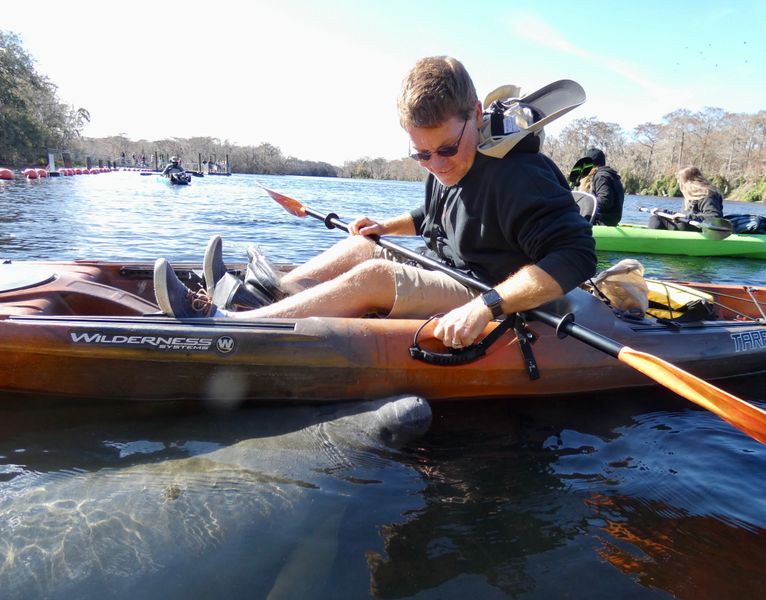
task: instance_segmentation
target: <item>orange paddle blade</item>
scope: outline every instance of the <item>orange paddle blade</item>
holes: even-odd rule
[[[261,186],[272,198],[286,209],[287,211],[296,216],[303,217],[307,216],[306,207],[299,201],[269,189],[261,185]]]
[[[759,408],[653,355],[637,351],[624,346],[619,352],[618,359],[683,397],[712,412],[761,443],[766,444],[766,411]]]

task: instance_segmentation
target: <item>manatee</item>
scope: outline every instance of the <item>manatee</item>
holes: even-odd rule
[[[214,565],[222,574],[247,551],[253,577],[264,589],[247,591],[252,597],[295,597],[321,585],[322,561],[332,561],[354,471],[378,464],[390,469],[399,463],[386,457],[427,432],[432,417],[428,403],[414,396],[317,407],[283,407],[253,412],[251,417],[260,420],[257,435],[200,455],[120,468],[105,468],[89,473],[60,471],[43,475],[28,473],[0,485],[0,584],[3,598],[127,596],[143,593],[197,596],[207,581],[194,582],[195,565]],[[179,581],[170,573],[190,573],[187,590],[179,590]],[[260,538],[269,543],[259,548]]]

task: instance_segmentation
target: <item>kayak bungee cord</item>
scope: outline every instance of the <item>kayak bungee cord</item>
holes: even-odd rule
[[[766,412],[738,397],[733,395],[658,357],[648,353],[635,350],[592,330],[575,323],[575,317],[572,313],[562,316],[539,309],[531,309],[524,313],[554,328],[559,338],[570,336],[617,359],[682,397],[710,411],[759,442],[766,444]],[[463,284],[481,292],[488,291],[490,286],[464,273],[435,260],[379,236],[367,236],[377,244],[429,268],[443,272]],[[328,229],[336,228],[349,233],[349,227],[334,213],[323,214],[312,209],[299,201],[269,189],[259,184],[269,196],[291,214],[301,217],[311,216],[324,222]]]

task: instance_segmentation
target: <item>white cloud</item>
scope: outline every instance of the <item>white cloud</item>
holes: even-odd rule
[[[591,76],[593,84],[588,94],[589,100],[584,111],[596,109],[598,118],[623,124],[628,128],[647,120],[647,107],[667,105],[672,98],[672,103],[685,102],[692,94],[686,91],[669,87],[645,75],[645,68],[626,60],[602,55],[573,43],[565,35],[535,13],[517,11],[507,18],[508,25],[513,35],[563,55],[567,60],[576,57],[579,71],[585,77]],[[631,83],[636,88],[620,86],[619,79]],[[567,121],[582,115],[582,110],[577,116],[571,116]],[[663,108],[658,113],[669,112]],[[631,95],[631,99],[626,99],[625,95]],[[561,129],[562,121],[556,129]],[[641,98],[634,102],[632,98]],[[644,113],[643,118],[637,113]]]

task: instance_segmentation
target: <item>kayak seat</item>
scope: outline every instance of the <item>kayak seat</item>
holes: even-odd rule
[[[572,192],[572,196],[579,209],[581,216],[582,216],[591,223],[594,223],[598,212],[597,207],[598,209],[597,199],[591,194],[577,190]]]
[[[108,315],[123,316],[144,315],[158,312],[159,308],[156,304],[129,292],[107,285],[79,278],[70,278],[63,277],[59,280],[62,285],[58,293],[63,306],[70,314],[103,316]]]

